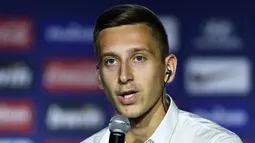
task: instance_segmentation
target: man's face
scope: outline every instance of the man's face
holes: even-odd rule
[[[128,117],[129,118],[136,118],[147,112],[157,101],[158,103],[162,92],[162,87],[165,75],[165,67],[161,60],[160,52],[158,42],[152,38],[151,32],[147,26],[139,24],[135,25],[128,25],[105,29],[99,35],[98,40],[99,38],[100,55],[101,63],[97,71],[100,87],[104,89],[107,97],[113,104],[119,113]]]

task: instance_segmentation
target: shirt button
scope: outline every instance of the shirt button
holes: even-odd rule
[[[154,141],[150,139],[145,143],[154,143]]]

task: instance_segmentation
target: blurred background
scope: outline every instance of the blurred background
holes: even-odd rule
[[[254,55],[255,19],[254,1],[224,0],[197,0],[193,1],[175,0],[164,1],[160,0],[155,1],[145,0],[114,1],[108,0],[104,1],[96,0],[92,1],[78,0],[51,0],[38,1],[28,0],[2,0],[0,6],[0,143],[78,143],[94,133],[108,125],[109,119],[114,115],[114,110],[105,97],[103,92],[98,89],[95,74],[95,56],[93,50],[92,32],[96,17],[106,9],[114,5],[126,3],[132,3],[144,5],[158,14],[164,25],[168,34],[172,53],[176,54],[178,59],[177,75],[173,83],[167,85],[167,92],[173,97],[180,109],[190,111],[208,119],[212,120],[236,133],[243,139],[244,143],[255,143],[255,137],[255,107],[253,66],[255,61]]]

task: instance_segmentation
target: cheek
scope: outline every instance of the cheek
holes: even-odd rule
[[[162,73],[162,70],[161,72],[160,67],[154,66],[149,66],[145,68],[141,68],[141,69],[136,71],[137,73],[137,77],[139,81],[139,84],[143,87],[145,94],[149,96],[151,94],[157,94],[157,92],[159,92],[161,88],[160,83],[163,86],[164,75],[160,73]]]
[[[117,78],[116,73],[118,72],[106,69],[103,69],[102,72],[102,79],[101,77],[104,86],[105,86],[111,89],[115,86],[113,85],[117,83],[115,81]]]
[[[159,68],[158,68],[155,66],[147,65],[149,66],[145,66],[142,68],[138,68],[136,71],[137,75],[136,73],[138,80],[139,78],[140,82],[144,82],[142,83],[145,84],[153,85],[153,83],[157,83],[155,82],[159,83],[158,81],[160,78],[160,72]]]

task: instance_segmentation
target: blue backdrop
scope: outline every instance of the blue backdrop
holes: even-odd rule
[[[174,99],[180,108],[200,115],[216,122],[238,134],[246,143],[251,143],[255,141],[255,124],[254,85],[253,69],[254,57],[255,17],[254,2],[233,0],[217,1],[213,0],[202,0],[190,1],[178,0],[165,1],[161,0],[153,1],[144,0],[114,1],[84,1],[80,0],[72,1],[57,0],[53,1],[13,0],[1,1],[0,8],[0,143],[78,143],[107,125],[114,112],[113,108],[108,102],[102,91],[98,90],[95,74],[95,60],[92,39],[92,34],[95,18],[106,9],[114,5],[124,3],[134,3],[146,6],[159,15],[168,33],[172,53],[176,53],[178,60],[177,74],[173,83],[167,85],[167,91]]]

